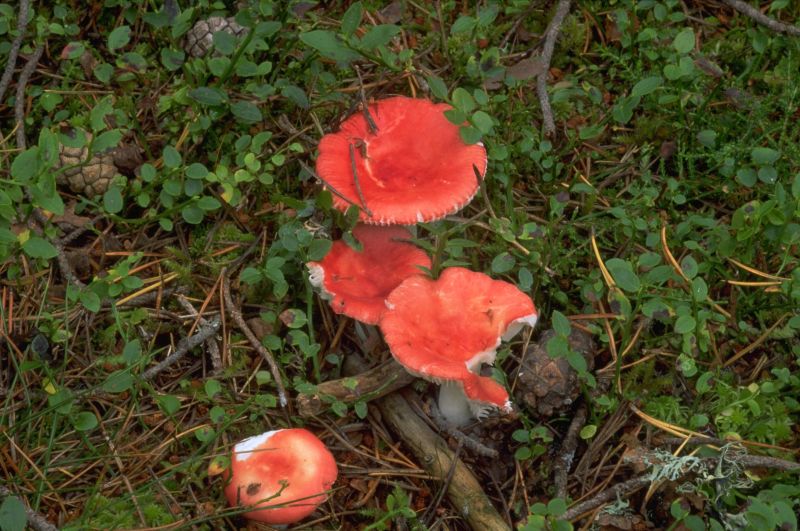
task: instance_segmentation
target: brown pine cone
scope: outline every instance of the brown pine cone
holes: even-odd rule
[[[547,342],[556,334],[553,330],[548,330],[541,334],[536,343],[530,345],[518,372],[515,396],[518,403],[532,412],[544,417],[548,417],[568,411],[580,392],[578,374],[570,365],[566,358],[551,358],[546,351]],[[573,327],[569,339],[571,349],[583,355],[590,371],[593,367],[594,345],[590,335]]]
[[[68,186],[72,192],[84,195],[89,198],[104,194],[108,189],[114,178],[118,173],[114,161],[113,150],[93,155],[88,161],[88,145],[80,148],[75,148],[60,144],[59,149],[59,167],[67,169],[58,173],[56,179],[58,184]],[[87,145],[91,140],[91,135],[87,135]]]
[[[217,16],[213,16],[203,20],[198,21],[187,33],[184,48],[187,54],[194,57],[204,57],[213,46],[213,34],[219,31],[224,31],[238,37],[245,35],[248,29],[238,24],[233,17],[226,18]]]

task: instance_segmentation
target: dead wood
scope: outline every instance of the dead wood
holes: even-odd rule
[[[484,492],[479,481],[465,464],[455,456],[445,441],[434,432],[415,412],[400,392],[394,392],[376,401],[382,416],[410,449],[428,473],[442,481],[450,477],[447,487],[447,496],[451,503],[470,527],[475,531],[496,530],[511,530],[510,526],[496,510]],[[353,355],[349,355],[344,370],[363,371],[365,366]]]
[[[369,401],[377,399],[408,385],[416,379],[393,359],[383,364],[357,375],[329,381],[319,384],[316,389],[316,393],[311,395],[299,395],[296,400],[298,412],[304,417],[308,417],[319,414],[326,408],[329,403],[336,401],[352,404],[359,401]]]

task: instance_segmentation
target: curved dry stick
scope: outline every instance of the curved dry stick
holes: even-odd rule
[[[229,313],[238,327],[245,335],[253,347],[260,353],[267,363],[276,385],[278,392],[279,402],[282,408],[286,408],[288,404],[286,392],[280,371],[272,355],[262,344],[245,321],[237,306],[234,305],[230,291],[230,282],[226,270],[221,271],[222,279],[222,286],[223,296],[226,308]]]
[[[3,100],[14,71],[18,55],[28,22],[29,4],[29,0],[20,0],[20,4],[17,27],[18,34],[13,41],[8,56],[7,61],[0,83],[0,104]]]
[[[14,112],[15,110],[16,134],[17,147],[22,150],[26,149],[26,143],[24,122],[25,100],[24,93],[28,80],[35,70],[42,55],[44,50],[44,46],[40,44],[29,58],[28,61],[21,71],[16,88]]]
[[[795,26],[778,21],[764,14],[754,7],[741,0],[723,0],[724,3],[762,25],[778,33],[786,33],[795,36],[800,36],[800,28]]]
[[[545,40],[541,57],[543,68],[542,72],[537,79],[537,94],[541,105],[544,123],[545,135],[552,136],[556,130],[552,110],[547,92],[547,79],[556,41],[559,33],[560,27],[569,11],[571,0],[559,0],[556,11],[547,28],[545,34]]]
[[[398,392],[394,392],[376,401],[382,417],[402,439],[405,444],[411,449],[420,464],[433,476],[442,481],[450,480],[447,486],[447,496],[453,506],[469,526],[475,530],[511,531],[511,527],[497,511],[483,490],[480,483],[470,470],[450,449],[445,441],[431,429],[425,421],[419,417],[406,399]],[[365,370],[365,365],[352,352],[347,358],[345,372]]]

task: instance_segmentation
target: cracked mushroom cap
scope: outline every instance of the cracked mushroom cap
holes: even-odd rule
[[[306,429],[282,429],[267,432],[241,441],[234,447],[225,493],[231,506],[243,506],[251,509],[242,514],[245,518],[273,525],[291,524],[308,516],[327,499],[327,493],[338,477],[338,470],[334,457],[321,440]]]
[[[466,145],[459,135],[459,126],[452,124],[443,114],[452,107],[427,100],[402,97],[393,97],[369,103],[368,110],[377,129],[371,130],[363,112],[355,113],[342,123],[339,132],[325,135],[320,142],[316,170],[326,186],[332,188],[334,207],[344,211],[352,204],[361,206],[361,221],[370,224],[412,224],[440,219],[459,210],[468,204],[477,191],[487,167],[486,151],[482,144]],[[355,164],[358,185],[352,171]]]
[[[423,276],[409,278],[394,290],[387,300],[388,308],[380,322],[380,327],[394,357],[411,372],[424,378],[439,383],[452,381],[460,383],[467,398],[480,408],[493,407],[510,411],[509,396],[504,387],[491,378],[480,375],[481,364],[493,364],[501,339],[509,340],[525,325],[534,326],[538,316],[532,299],[510,283],[493,279],[484,274],[457,267],[446,268],[436,281]]]
[[[420,267],[431,268],[431,260],[423,251],[407,241],[413,236],[406,228],[398,226],[381,227],[359,224],[353,230],[353,234],[362,245],[362,251],[357,251],[341,240],[335,241],[328,254],[320,262],[308,262],[310,283],[321,290],[322,297],[329,300],[334,311],[354,318],[366,324],[377,324],[386,307],[386,298],[401,282],[410,276],[421,274]]]

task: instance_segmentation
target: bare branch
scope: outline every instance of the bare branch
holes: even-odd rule
[[[756,8],[741,0],[723,0],[724,3],[762,25],[773,31],[780,33],[786,33],[795,36],[800,36],[800,28],[793,25],[781,22],[764,14]]]
[[[541,59],[544,68],[542,73],[537,77],[537,94],[542,110],[545,134],[548,136],[554,135],[556,131],[552,110],[547,92],[547,78],[549,71],[556,40],[557,40],[561,26],[569,11],[571,0],[559,0],[556,11],[547,28],[545,34],[545,39]]]
[[[19,51],[23,40],[29,17],[29,0],[21,0],[20,3],[17,27],[18,34],[13,41],[9,52],[5,69],[0,80],[0,102],[3,101],[5,94],[14,72]]]

